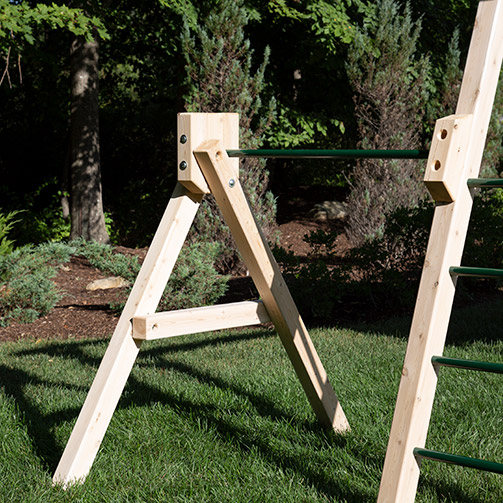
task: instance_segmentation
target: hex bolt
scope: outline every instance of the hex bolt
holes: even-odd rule
[[[231,178],[229,181],[229,187],[232,188],[234,187],[236,182],[235,181],[235,180]]]
[[[187,162],[185,161],[181,161],[179,167],[179,169],[183,171],[184,170],[187,168]]]
[[[187,141],[187,137],[184,133],[183,135],[181,135],[180,139],[180,143],[185,144]]]

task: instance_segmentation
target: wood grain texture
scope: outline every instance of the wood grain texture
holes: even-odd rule
[[[469,114],[474,116],[467,144],[467,152],[461,173],[460,189],[454,203],[437,205],[435,212],[407,348],[383,472],[378,503],[411,503],[415,499],[420,467],[413,454],[413,449],[425,445],[437,381],[437,374],[431,360],[432,355],[442,355],[455,291],[455,279],[450,276],[448,267],[460,265],[473,199],[465,180],[478,176],[495,93],[500,71],[503,49],[503,0],[483,0],[479,5],[459,98],[456,114]]]
[[[271,321],[262,301],[245,301],[233,303],[164,312],[143,316],[137,316],[132,319],[133,327],[133,338],[143,340],[152,340],[233,328],[256,325]]]
[[[226,149],[239,149],[239,114],[235,113],[179,113],[177,118],[178,160],[178,181],[194,193],[209,194],[209,189],[192,151],[205,140],[215,138],[221,139]],[[233,159],[231,163],[235,172],[235,178],[238,178],[239,166],[239,159]],[[185,170],[180,168],[181,161],[187,164]],[[179,141],[183,134],[186,138],[186,142]]]
[[[273,322],[307,396],[320,422],[326,426],[340,432],[349,430],[349,424],[303,322],[266,241],[256,223],[239,181],[235,178],[233,169],[223,145],[219,140],[208,140],[199,146],[194,153],[212,193],[215,198],[253,280],[270,317]]]
[[[133,340],[131,319],[139,314],[154,313],[200,203],[202,196],[190,194],[182,185],[178,184],[168,205],[107,349],[54,475],[53,483],[67,486],[84,479],[88,474],[141,346],[141,341]]]

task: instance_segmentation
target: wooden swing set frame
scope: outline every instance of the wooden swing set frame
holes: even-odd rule
[[[145,259],[53,478],[54,483],[66,486],[85,479],[92,465],[143,341],[214,330],[273,322],[311,405],[321,424],[338,432],[349,431],[349,424],[268,245],[255,221],[239,181],[238,159],[230,158],[226,150],[237,152],[239,148],[238,114],[229,113],[202,114],[188,113],[178,115],[178,182]],[[457,276],[473,202],[474,180],[478,177],[503,56],[503,0],[480,0],[456,113],[437,121],[426,168],[425,183],[437,203],[407,348],[378,499],[379,503],[410,503],[414,501],[419,476],[421,456],[426,440],[438,375],[438,364],[442,356],[454,295]],[[214,196],[260,295],[261,300],[159,313],[155,312],[164,289],[204,195],[210,193]]]

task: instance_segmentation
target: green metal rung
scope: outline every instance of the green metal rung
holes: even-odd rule
[[[468,187],[491,188],[503,188],[503,179],[500,178],[496,179],[476,178],[472,178],[467,180]]]
[[[422,448],[414,448],[413,452],[414,456],[427,459],[434,460],[457,465],[496,473],[503,474],[503,464],[464,456],[450,454],[431,450]]]
[[[459,266],[459,267],[449,267],[449,273],[453,276],[480,277],[482,278],[493,277],[503,277],[503,269],[486,268],[470,267]]]
[[[433,356],[431,360],[434,365],[436,365],[472,370],[490,372],[494,373],[503,374],[503,364],[499,363],[486,362],[480,361],[469,360],[439,356]]]
[[[416,150],[357,150],[353,149],[347,150],[300,149],[247,149],[243,150],[227,150],[228,157],[251,158],[324,158],[347,159],[367,158],[370,159],[424,159],[428,158],[428,151]]]

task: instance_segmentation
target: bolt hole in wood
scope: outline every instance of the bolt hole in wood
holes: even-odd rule
[[[441,162],[438,160],[437,160],[434,162],[433,169],[436,171],[440,170],[441,166]]]
[[[442,129],[439,134],[440,139],[443,140],[447,137],[448,133],[449,132],[445,129]]]

